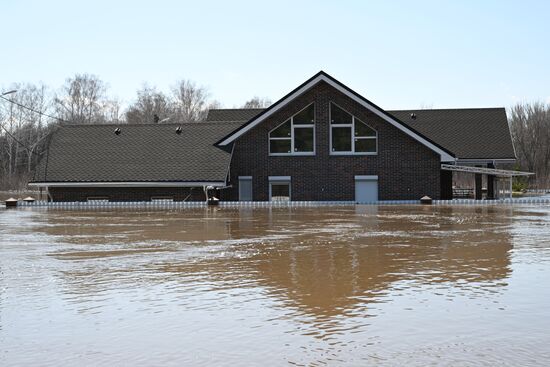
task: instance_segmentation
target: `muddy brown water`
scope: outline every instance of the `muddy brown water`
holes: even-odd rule
[[[354,208],[240,209],[215,208],[173,211],[70,211],[39,209],[0,210],[0,365],[157,366],[347,365],[414,366],[437,365],[460,366],[546,366],[550,365],[550,207],[540,206],[503,206],[485,207],[359,206]]]

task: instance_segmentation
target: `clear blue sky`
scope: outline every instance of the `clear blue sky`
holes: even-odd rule
[[[136,91],[145,81],[165,91],[176,80],[186,77],[208,87],[213,97],[227,107],[238,106],[255,95],[276,100],[320,70],[324,70],[382,107],[390,109],[430,106],[436,108],[457,107],[509,106],[518,101],[542,100],[550,102],[550,1],[302,1],[138,1],[53,1],[0,0],[1,47],[0,56],[0,86],[5,87],[14,82],[42,82],[57,87],[68,77],[77,73],[92,73],[109,83],[110,93],[128,103],[134,98]]]

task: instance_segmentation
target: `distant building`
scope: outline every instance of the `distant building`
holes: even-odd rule
[[[54,201],[76,201],[99,200],[122,201],[175,200],[205,200],[205,188],[210,187],[221,200],[237,200],[352,201],[363,202],[381,200],[418,199],[425,195],[435,198],[448,198],[452,193],[452,172],[440,170],[442,164],[466,164],[493,167],[498,163],[514,163],[515,156],[504,108],[454,109],[385,111],[324,72],[319,72],[268,108],[264,109],[219,109],[210,111],[206,123],[93,125],[64,126],[50,136],[48,148],[35,173],[31,185],[47,188],[50,199]]]

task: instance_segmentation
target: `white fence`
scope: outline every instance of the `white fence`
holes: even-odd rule
[[[71,209],[100,209],[104,208],[139,209],[172,209],[205,208],[208,206],[206,202],[182,202],[164,201],[142,202],[109,202],[105,201],[83,202],[51,202],[41,201],[29,202],[19,201],[17,206],[24,208],[48,208]],[[290,207],[294,208],[301,207],[334,207],[364,205],[420,205],[420,200],[390,200],[365,203],[358,203],[351,201],[258,201],[240,202],[222,201],[218,203],[218,207],[223,208],[283,208]],[[534,197],[530,198],[522,198],[491,200],[457,199],[449,200],[433,200],[432,205],[480,205],[485,206],[489,205],[516,204],[550,204],[550,198],[541,198]]]

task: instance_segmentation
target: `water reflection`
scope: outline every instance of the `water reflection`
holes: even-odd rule
[[[48,216],[46,225],[39,229],[47,236],[59,236],[71,245],[48,253],[57,260],[71,261],[70,266],[58,272],[67,294],[78,295],[77,302],[83,302],[83,295],[95,296],[110,289],[139,287],[145,284],[171,284],[173,292],[188,292],[190,287],[206,292],[222,289],[262,287],[270,296],[280,300],[284,306],[294,311],[323,318],[364,313],[376,315],[368,311],[368,303],[388,302],[390,292],[404,288],[421,290],[428,286],[442,286],[474,295],[489,283],[493,285],[492,291],[506,285],[506,279],[510,274],[511,226],[510,213],[500,210],[496,216],[493,208],[417,208],[404,214],[399,208],[365,206],[353,210],[333,208],[323,211],[306,209],[238,210],[218,210],[167,213],[77,212],[68,219],[63,213]]]
[[[493,364],[524,365],[533,353],[538,353],[537,362],[550,360],[542,355],[547,348],[550,313],[546,307],[550,300],[544,281],[550,276],[549,208],[509,207],[436,207],[358,206],[354,208],[250,209],[232,210],[216,208],[178,211],[82,211],[36,210],[0,211],[0,347],[9,364],[83,365],[223,365],[292,364],[301,365],[344,364],[435,364],[464,365]]]

